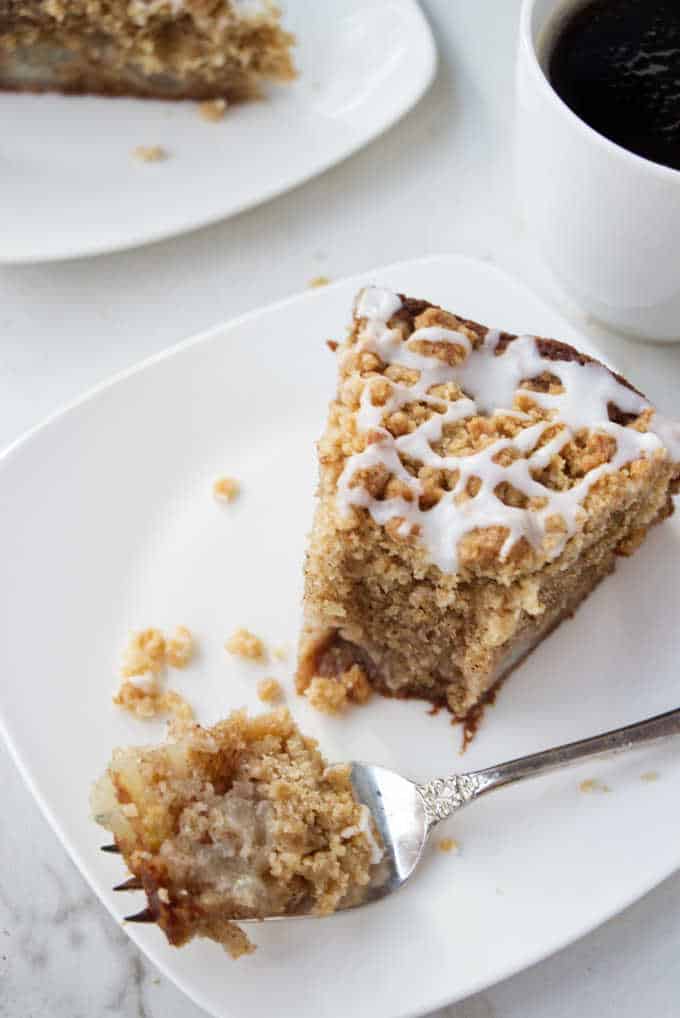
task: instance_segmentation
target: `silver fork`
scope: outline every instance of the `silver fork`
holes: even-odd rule
[[[383,843],[384,856],[376,871],[376,877],[361,901],[345,906],[355,908],[382,899],[400,888],[411,877],[422,857],[428,838],[438,824],[478,798],[496,789],[601,755],[632,749],[680,733],[680,708],[667,713],[593,737],[533,754],[478,771],[439,778],[422,785],[411,781],[385,768],[356,762],[352,764],[351,776],[356,796],[370,811]],[[146,907],[140,912],[125,918],[130,922],[155,922],[155,915]],[[116,891],[141,889],[141,883],[134,876],[115,887]],[[103,846],[103,851],[118,852],[117,845]],[[266,919],[292,918],[288,916],[271,916]]]

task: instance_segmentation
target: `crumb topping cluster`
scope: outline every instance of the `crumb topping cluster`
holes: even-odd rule
[[[142,162],[151,163],[165,161],[168,157],[168,152],[162,145],[140,145],[134,148],[132,153],[135,158]]]
[[[654,409],[641,395],[600,364],[561,344],[528,336],[514,337],[467,323],[442,309],[424,304],[415,309],[393,292],[369,287],[357,297],[354,331],[340,353],[340,384],[337,403],[331,413],[331,436],[320,448],[321,463],[335,463],[336,498],[340,514],[351,521],[352,510],[365,509],[393,540],[424,548],[428,559],[448,574],[479,562],[533,560],[536,565],[555,559],[586,521],[588,495],[618,472],[669,453],[657,430]]]
[[[188,665],[194,653],[194,640],[189,628],[179,625],[168,638],[158,628],[150,628],[132,633],[124,652],[121,668],[122,684],[113,699],[113,703],[141,719],[148,719],[169,713],[179,719],[188,720],[193,718],[193,709],[183,697],[175,691],[164,688],[163,678],[167,665],[180,670]]]
[[[238,496],[240,492],[240,483],[234,478],[225,476],[216,479],[213,485],[213,494],[216,500],[229,503],[233,502]]]
[[[92,809],[99,823],[111,830],[131,872],[142,879],[155,918],[173,944],[179,945],[197,935],[219,940],[234,957],[254,949],[245,934],[230,920],[311,910],[319,914],[329,914],[368,885],[372,867],[381,858],[366,808],[354,799],[348,765],[327,767],[314,740],[303,737],[284,708],[251,719],[241,710],[211,728],[174,722],[165,746],[117,750],[93,794]]]
[[[314,674],[299,672],[296,678],[296,689],[298,693],[304,694],[311,705],[317,710],[325,714],[334,715],[342,713],[350,703],[362,705],[370,701],[372,690],[365,671],[357,664],[353,664],[349,667],[334,669],[332,674]]]
[[[256,662],[264,662],[267,657],[267,651],[264,642],[257,636],[245,628],[242,627],[237,629],[225,643],[225,649],[232,655]]]

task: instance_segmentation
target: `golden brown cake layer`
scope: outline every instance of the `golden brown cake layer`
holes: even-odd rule
[[[106,94],[175,99],[224,98],[231,102],[259,96],[263,80],[286,82],[296,76],[290,53],[294,38],[280,27],[278,8],[264,0],[255,13],[240,13],[237,6],[227,0],[151,0],[128,3],[124,0],[35,0],[30,3],[0,0],[0,88],[8,90]]]
[[[111,831],[131,873],[140,879],[148,900],[149,914],[164,931],[170,943],[179,947],[197,935],[221,942],[234,957],[253,949],[244,932],[230,920],[309,912],[327,914],[362,895],[380,855],[367,809],[355,800],[348,766],[327,767],[314,741],[301,735],[285,708],[250,719],[241,711],[210,728],[175,721],[166,745],[118,749],[92,794],[92,812],[98,822]]]
[[[369,289],[367,298],[360,295],[351,332],[339,352],[339,388],[319,447],[320,489],[305,571],[305,624],[301,640],[297,682],[300,693],[308,690],[315,676],[341,676],[358,664],[376,689],[395,696],[417,696],[446,705],[461,719],[614,568],[616,554],[629,554],[640,544],[650,525],[672,512],[671,495],[680,467],[657,434],[655,409],[626,381],[573,348],[553,340],[495,332],[424,302]]]

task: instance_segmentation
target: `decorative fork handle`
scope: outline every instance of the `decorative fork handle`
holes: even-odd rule
[[[436,779],[417,787],[423,801],[430,829],[478,797],[497,788],[558,769],[598,755],[627,750],[680,733],[680,708],[643,721],[596,736],[526,756],[475,772]]]

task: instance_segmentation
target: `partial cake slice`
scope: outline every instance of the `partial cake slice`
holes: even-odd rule
[[[298,691],[309,691],[317,677],[344,679],[349,668],[359,666],[374,687],[386,694],[421,697],[445,706],[461,720],[614,568],[616,556],[637,549],[651,524],[672,512],[671,492],[680,473],[680,430],[659,417],[646,399],[624,379],[562,342],[493,331],[427,303],[370,287],[359,294],[350,335],[338,351],[339,383],[319,449],[320,475],[319,499],[306,563],[305,614],[297,677]]]
[[[141,881],[148,900],[148,917],[158,922],[171,944],[180,946],[197,935],[217,940],[235,957],[254,949],[244,932],[230,920],[313,911],[321,916],[362,898],[381,855],[368,809],[355,800],[348,766],[327,767],[314,741],[301,735],[285,708],[253,718],[240,711],[209,729],[190,723],[174,722],[166,745],[115,750],[109,767],[92,792],[92,810],[96,820],[111,831],[129,869]]]
[[[290,51],[294,38],[280,27],[280,10],[269,0],[67,0],[0,0],[0,89],[139,96],[144,97],[242,100],[259,94],[261,82],[268,80],[283,82],[295,77]]]

